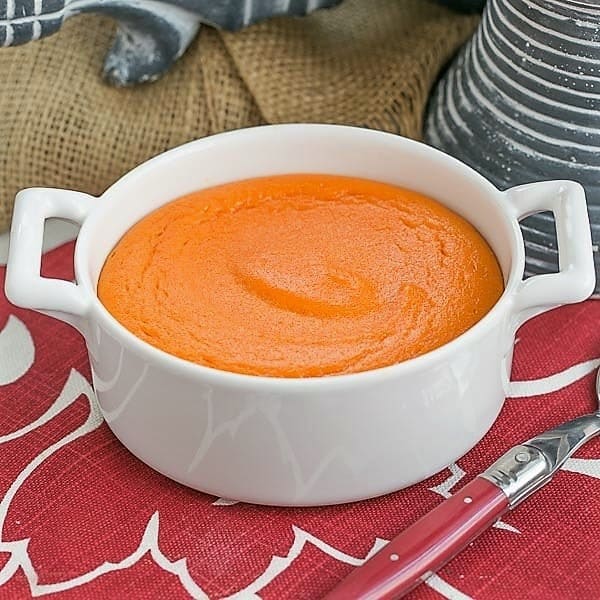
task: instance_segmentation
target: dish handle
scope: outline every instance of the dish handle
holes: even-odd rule
[[[67,322],[81,331],[81,326],[90,306],[90,300],[77,283],[58,279],[44,278],[40,273],[45,220],[49,218],[62,218],[82,225],[98,199],[81,192],[47,188],[30,188],[20,191],[16,196],[10,235],[9,253],[6,272],[5,293],[10,302],[22,308],[32,309]]]
[[[511,207],[515,218],[519,221],[533,214],[549,210],[554,214],[556,228],[559,259],[559,272],[532,276],[520,283],[514,297],[514,310],[518,326],[542,311],[565,304],[579,302],[589,297],[594,290],[595,276],[590,225],[588,215],[584,188],[577,182],[566,180],[557,180],[532,183],[514,187],[504,192],[505,199]]]

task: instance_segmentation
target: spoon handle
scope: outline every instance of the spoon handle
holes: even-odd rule
[[[578,417],[510,449],[486,470],[399,535],[360,567],[356,569],[331,592],[326,596],[326,600],[388,600],[401,597],[443,566],[504,514],[548,483],[556,472],[572,454],[586,442],[600,434],[600,412]],[[600,399],[600,370],[597,377],[597,391]]]
[[[472,541],[501,517],[509,509],[509,498],[497,485],[478,475],[472,481],[405,530],[360,567],[356,569],[336,588],[326,596],[326,600],[384,600],[401,597],[433,573],[441,568]]]

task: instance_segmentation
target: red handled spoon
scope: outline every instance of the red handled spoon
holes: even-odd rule
[[[512,448],[485,471],[401,533],[361,566],[357,568],[326,596],[326,600],[388,600],[402,597],[442,567],[505,514],[549,482],[566,460],[585,443],[600,433],[600,369],[596,379],[596,393],[599,406],[597,412],[576,418]]]

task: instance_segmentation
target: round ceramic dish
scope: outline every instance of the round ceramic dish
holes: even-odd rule
[[[5,293],[15,305],[35,309],[69,322],[81,332],[88,346],[98,401],[108,425],[129,450],[147,464],[175,480],[212,494],[249,502],[284,505],[311,505],[346,502],[376,496],[413,484],[441,470],[472,448],[490,428],[502,406],[510,368],[515,332],[520,323],[542,309],[587,298],[594,286],[594,267],[584,192],[578,184],[566,181],[536,183],[501,192],[466,165],[426,145],[386,133],[333,125],[278,125],[235,131],[192,142],[152,159],[124,176],[98,199],[78,192],[37,188],[21,191],[16,199]],[[97,300],[96,284],[106,256],[128,228],[151,211],[177,197],[202,188],[240,179],[296,172],[337,174],[368,178],[404,186],[436,198],[469,220],[485,236],[500,262],[507,289],[493,309],[469,331],[439,349],[397,365],[356,374],[304,379],[269,378],[229,373],[186,362],[150,346],[122,327]],[[556,216],[562,271],[523,280],[524,250],[518,219],[541,210],[552,210]],[[76,283],[39,277],[44,218],[68,218],[82,224],[75,251]]]

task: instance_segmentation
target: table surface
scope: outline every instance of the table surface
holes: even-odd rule
[[[600,301],[589,301],[548,312],[528,322],[520,329],[507,401],[494,427],[473,450],[443,471],[420,484],[380,498],[340,506],[302,509],[253,506],[196,492],[165,479],[128,453],[103,422],[90,385],[91,375],[84,341],[70,326],[51,318],[10,305],[2,293],[5,267],[0,267],[0,548],[0,600],[48,596],[80,600],[117,597],[140,599],[183,598],[254,600],[316,600],[378,548],[479,473],[511,446],[568,419],[595,410],[594,373],[600,361]],[[579,450],[549,485],[509,514],[409,596],[410,600],[515,600],[597,600],[600,596],[600,442],[598,438]],[[72,243],[47,252],[43,262],[44,276],[73,279]],[[74,235],[74,228],[50,223],[46,243],[49,248]]]

